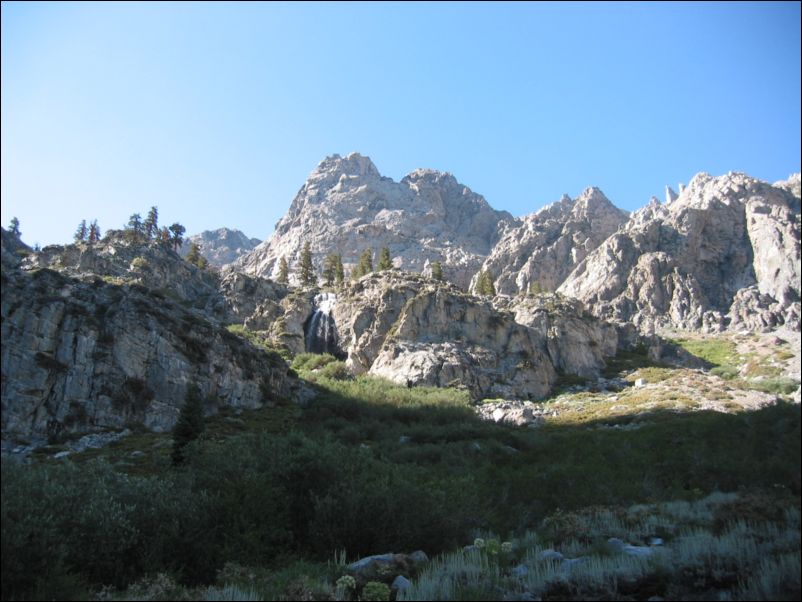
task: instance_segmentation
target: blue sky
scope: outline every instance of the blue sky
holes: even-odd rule
[[[698,172],[742,171],[772,182],[800,170],[800,3],[583,4],[461,3],[370,4],[184,3],[131,4],[2,2],[2,226],[18,215],[25,242],[45,244],[69,241],[80,219],[98,219],[102,230],[123,225],[131,214],[158,205],[163,222],[181,221],[190,233],[226,225],[266,239],[313,167],[328,154],[357,151],[370,156],[382,173],[397,180],[418,166],[449,171],[496,207],[521,215],[594,184],[618,205],[632,210]]]

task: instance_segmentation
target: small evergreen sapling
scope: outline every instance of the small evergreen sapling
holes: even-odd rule
[[[279,270],[277,278],[277,282],[281,284],[288,285],[289,283],[289,267],[285,257],[281,256],[279,264]]]
[[[377,271],[383,271],[391,269],[393,266],[392,260],[390,255],[390,251],[388,247],[383,247],[380,252],[380,256],[377,268]]]
[[[184,449],[187,444],[196,439],[203,433],[204,429],[203,402],[199,387],[194,383],[189,383],[184,405],[181,410],[178,420],[173,430],[172,462],[174,466],[182,465],[185,460]]]

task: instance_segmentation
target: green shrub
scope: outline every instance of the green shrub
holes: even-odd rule
[[[327,364],[320,370],[320,376],[334,380],[343,380],[350,379],[351,375],[346,366],[345,362],[339,361],[335,361]]]
[[[361,596],[361,600],[383,602],[389,601],[390,597],[390,588],[384,583],[373,581],[369,581],[363,588]]]
[[[307,353],[297,354],[292,363],[292,368],[297,371],[310,371],[315,370],[337,360],[333,355],[327,353],[323,354]]]
[[[185,457],[184,449],[186,445],[200,436],[204,430],[203,400],[199,388],[196,383],[190,383],[187,388],[185,402],[181,409],[179,417],[173,429],[173,440],[172,459],[173,465],[177,466],[184,463]]]
[[[139,256],[132,260],[130,266],[132,270],[139,271],[145,271],[150,267],[149,263],[145,257]]]
[[[748,381],[747,389],[748,388],[768,393],[782,395],[789,395],[796,391],[800,384],[798,380],[787,378],[765,378],[767,379]]]
[[[739,371],[737,367],[726,365],[722,366],[716,366],[710,370],[710,374],[718,376],[726,380],[731,380],[737,378],[739,374]]]

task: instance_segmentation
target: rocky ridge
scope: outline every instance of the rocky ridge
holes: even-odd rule
[[[615,207],[599,189],[594,187],[585,189],[579,197],[572,199],[566,195],[562,199],[516,221],[513,225],[509,225],[481,267],[491,273],[498,293],[511,295],[532,290],[539,292],[555,291],[569,275],[576,265],[627,221],[627,213]],[[475,287],[477,279],[475,274],[471,284],[471,290]]]
[[[716,332],[728,328],[769,329],[784,325],[800,328],[800,199],[791,193],[798,176],[776,187],[738,172],[719,177],[699,173],[674,201],[662,205],[655,199],[647,206],[633,213],[626,224],[586,257],[559,288],[559,292],[583,301],[597,316],[618,321],[631,321],[647,332],[655,328],[669,327]]]
[[[232,269],[254,275],[275,278],[278,273],[278,262],[282,256],[293,266],[297,264],[304,244],[309,241],[315,266],[320,272],[325,255],[339,252],[347,269],[352,269],[365,249],[373,249],[376,254],[381,247],[388,246],[395,266],[410,271],[429,273],[431,262],[440,261],[447,279],[465,288],[498,239],[499,227],[514,221],[510,214],[492,209],[482,197],[457,181],[451,174],[425,169],[414,170],[399,182],[382,176],[368,157],[353,153],[345,157],[333,155],[321,162],[308,178],[270,238],[235,263]]]
[[[154,244],[127,244],[113,232],[100,243],[47,247],[37,254],[14,244],[3,230],[2,267],[2,431],[6,437],[31,440],[140,425],[153,430],[167,430],[172,426],[184,401],[188,382],[196,382],[206,397],[206,412],[213,412],[222,405],[253,408],[296,396],[297,383],[288,375],[286,362],[278,356],[256,348],[222,328],[222,324],[269,314],[270,304],[287,293],[285,287],[237,273],[218,284],[216,277],[185,262],[170,250]]]
[[[210,231],[206,231],[187,237],[179,252],[182,257],[186,257],[193,242],[200,248],[201,255],[206,258],[210,265],[217,267],[221,267],[235,261],[240,257],[254,249],[261,241],[256,238],[248,238],[241,230],[225,228]]]

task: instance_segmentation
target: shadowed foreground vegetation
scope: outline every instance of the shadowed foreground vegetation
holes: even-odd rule
[[[606,537],[643,537],[651,535],[677,539],[696,526],[713,538],[726,536],[734,528],[799,533],[800,407],[783,403],[751,413],[676,412],[664,411],[571,424],[550,422],[536,429],[514,429],[478,420],[463,391],[397,387],[376,378],[344,379],[335,362],[316,362],[312,373],[308,358],[295,367],[315,382],[320,394],[306,410],[288,406],[238,413],[231,410],[208,420],[203,438],[185,447],[186,465],[176,469],[169,465],[170,435],[135,434],[106,448],[55,460],[41,457],[34,465],[2,464],[2,599],[81,599],[91,595],[167,599],[210,596],[214,599],[308,599],[329,597],[342,568],[330,561],[340,549],[351,559],[369,554],[423,549],[430,555],[456,550],[484,533],[515,542],[516,565],[549,545],[578,556],[594,554],[615,564],[598,544]],[[663,512],[664,530],[639,531],[624,509],[636,504],[700,500],[712,492],[739,492],[696,524]],[[683,596],[717,589],[706,576],[688,580],[667,561],[639,574],[661,575],[652,595],[666,595],[678,580]],[[491,568],[481,554],[466,560],[491,577],[452,593],[466,599],[495,599],[511,565]],[[787,547],[743,558],[743,572],[721,583],[735,597],[757,583],[755,562],[786,562]],[[576,595],[627,598],[627,589],[602,593],[589,586],[553,587],[547,574],[531,563],[543,599],[566,599]],[[611,529],[592,522],[602,507],[611,517]],[[426,591],[424,575],[409,595]],[[225,585],[241,588],[222,594]]]

